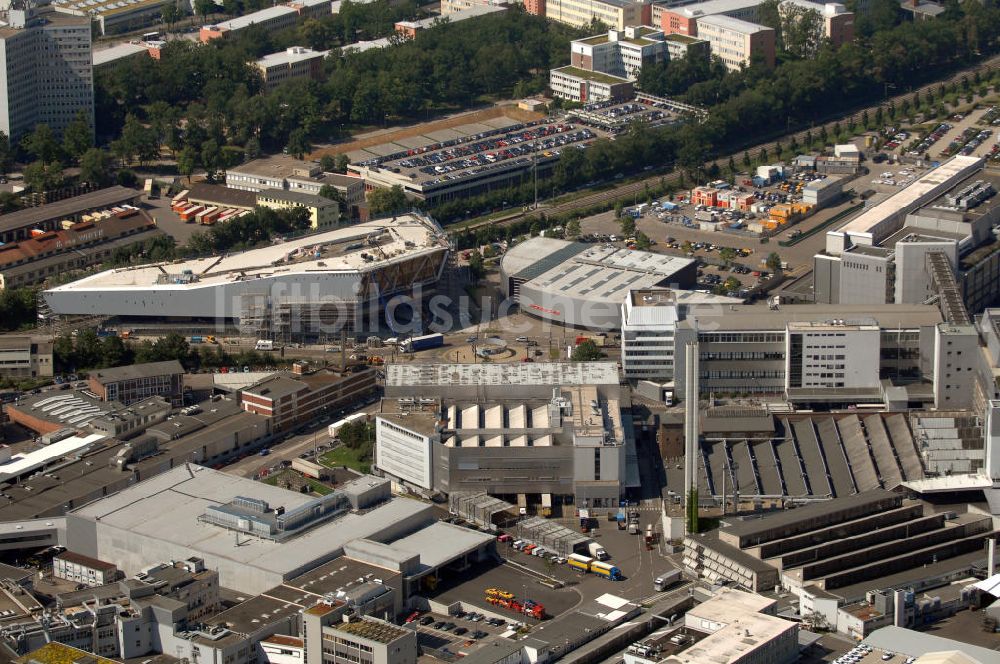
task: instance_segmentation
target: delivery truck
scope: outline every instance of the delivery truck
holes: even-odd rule
[[[416,337],[412,337],[400,343],[399,348],[400,352],[408,353],[440,347],[444,345],[444,336],[440,333],[435,333]]]
[[[681,581],[681,571],[678,569],[674,569],[657,577],[654,581],[654,591],[661,592]]]

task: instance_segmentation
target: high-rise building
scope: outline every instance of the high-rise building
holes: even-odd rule
[[[90,19],[22,5],[16,4],[4,12],[0,12],[0,128],[15,143],[39,124],[46,124],[59,134],[82,111],[93,130],[94,108]]]

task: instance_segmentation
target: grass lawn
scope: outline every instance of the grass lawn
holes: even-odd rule
[[[366,449],[364,448],[352,449],[342,445],[334,449],[326,452],[318,457],[318,462],[322,465],[331,468],[346,466],[363,473],[369,473],[371,465],[371,448]]]

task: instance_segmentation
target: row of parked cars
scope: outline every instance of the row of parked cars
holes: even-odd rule
[[[512,548],[523,553],[549,560],[555,563],[562,564],[566,562],[566,559],[551,551],[542,547],[524,540],[519,539],[513,542]]]

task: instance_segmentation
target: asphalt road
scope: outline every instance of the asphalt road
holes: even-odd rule
[[[229,473],[246,477],[253,477],[263,468],[271,468],[279,466],[282,461],[286,460],[290,461],[307,452],[311,453],[320,445],[329,445],[330,441],[327,432],[328,422],[310,428],[301,434],[293,435],[279,443],[272,444],[268,456],[251,455],[224,467],[223,470]],[[374,413],[378,406],[377,402],[355,412]]]

